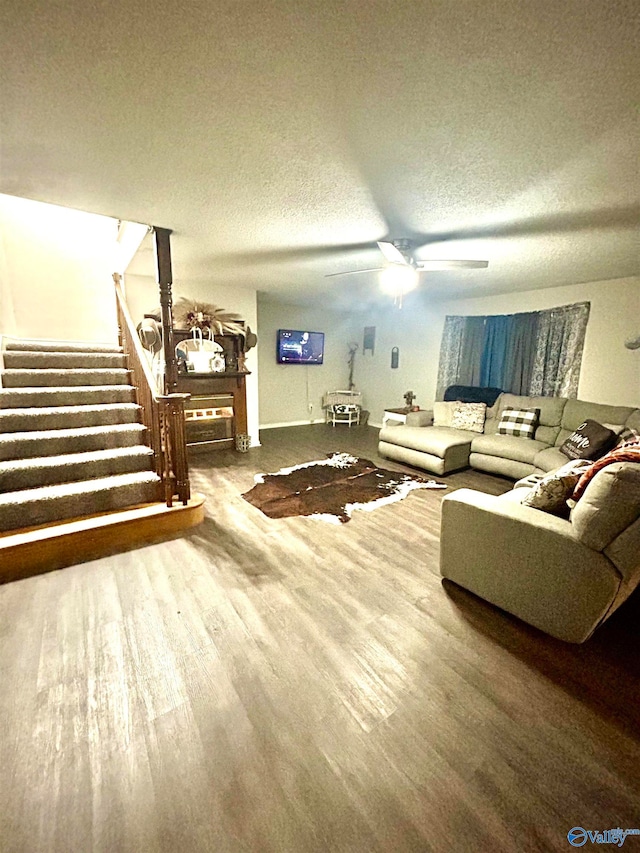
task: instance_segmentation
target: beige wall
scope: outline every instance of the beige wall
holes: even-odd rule
[[[112,277],[117,223],[114,219],[0,194],[0,333],[27,337],[114,342],[118,339]]]
[[[378,326],[375,357],[359,355],[357,369],[360,384],[371,404],[371,423],[379,423],[385,405],[403,405],[402,395],[408,388],[416,392],[419,405],[428,406],[435,394],[440,343],[445,316],[449,314],[464,315],[504,314],[544,309],[580,301],[591,301],[591,311],[587,331],[578,393],[581,399],[611,404],[640,406],[640,351],[629,351],[624,346],[624,340],[638,331],[640,312],[640,278],[636,277],[500,295],[429,303],[426,292],[411,294],[402,310],[389,308],[369,315],[366,323]],[[400,368],[393,372],[389,366],[391,345],[400,347]]]
[[[376,329],[374,354],[358,352],[356,371],[358,386],[365,393],[370,409],[370,423],[379,427],[384,409],[405,406],[404,394],[411,389],[416,396],[416,403],[427,409],[433,400],[437,373],[437,363],[443,323],[438,313],[423,304],[418,294],[410,294],[410,298],[406,298],[402,309],[395,308],[392,303],[370,314],[365,318],[360,318],[359,341],[362,348],[364,325],[373,325]],[[394,346],[399,348],[399,363],[397,368],[391,368],[391,353]]]
[[[358,326],[353,319],[341,313],[333,312],[270,301],[262,296],[258,301],[260,386],[260,427],[290,424],[302,424],[323,421],[322,398],[325,392],[348,388],[348,350],[350,341],[358,341],[362,347],[361,335],[356,333]],[[276,335],[279,328],[325,332],[325,356],[323,365],[281,365],[276,362]],[[356,370],[355,381],[359,388],[359,378]],[[363,404],[367,407],[366,397]]]
[[[6,244],[6,238],[3,228],[0,232],[0,336],[4,335],[8,335],[12,336],[16,334],[16,328],[15,315],[8,259],[8,248]]]

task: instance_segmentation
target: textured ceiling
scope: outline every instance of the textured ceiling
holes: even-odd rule
[[[379,265],[374,240],[410,236],[427,245],[416,254],[422,258],[486,258],[490,269],[430,274],[422,286],[436,296],[489,293],[640,275],[639,64],[640,4],[635,0],[365,0],[203,0],[186,3],[140,0],[38,2],[5,0],[0,11],[0,69],[2,73],[0,191],[174,229],[174,278],[184,291],[190,280],[251,287],[297,301],[331,299],[338,305],[360,304],[377,290],[374,275],[326,279],[325,273]]]

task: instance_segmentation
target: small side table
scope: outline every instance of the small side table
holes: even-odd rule
[[[409,410],[405,407],[400,408],[389,408],[384,410],[382,424],[383,428],[392,422],[396,424],[407,424],[408,421],[411,426],[429,426],[433,421],[433,412],[429,410],[423,410],[413,411]]]

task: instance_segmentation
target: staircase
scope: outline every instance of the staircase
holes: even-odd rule
[[[141,422],[142,409],[136,404],[136,397],[148,401],[151,410],[154,401],[130,381],[136,370],[128,371],[124,353],[116,347],[54,341],[12,340],[5,343],[4,368],[0,374],[0,583],[15,580],[171,537],[202,522],[204,515],[204,496],[184,496],[178,504],[167,503],[168,470],[166,443],[158,444],[163,434],[155,414],[145,416],[152,427],[149,431]],[[153,432],[155,453],[145,442]],[[156,470],[166,479],[162,484]]]
[[[144,442],[145,434],[123,354],[118,348],[91,344],[45,341],[13,341],[6,344],[0,394],[0,532],[54,523],[63,520],[161,500],[160,482],[153,470],[153,452]]]

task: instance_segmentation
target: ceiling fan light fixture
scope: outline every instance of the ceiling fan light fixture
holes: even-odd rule
[[[418,272],[411,265],[389,264],[380,273],[380,285],[383,291],[393,295],[400,293],[406,293],[416,288],[418,284]]]

